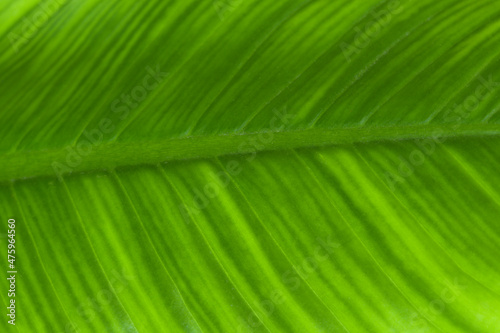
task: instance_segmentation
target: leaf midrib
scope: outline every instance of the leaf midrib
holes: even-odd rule
[[[274,150],[287,150],[301,148],[360,143],[395,141],[430,138],[438,136],[444,138],[476,137],[483,136],[500,136],[500,124],[491,124],[481,123],[477,124],[408,125],[404,126],[337,128],[324,129],[320,128],[274,132],[267,132],[236,134],[223,134],[208,136],[195,136],[154,141],[136,142],[121,142],[103,143],[93,146],[92,151],[86,156],[81,155],[81,161],[69,160],[72,164],[68,164],[69,147],[65,147],[57,149],[33,151],[22,151],[0,156],[0,181],[11,181],[42,176],[57,176],[54,165],[67,167],[73,173],[112,169],[123,166],[148,165],[177,160],[210,158],[218,156]]]

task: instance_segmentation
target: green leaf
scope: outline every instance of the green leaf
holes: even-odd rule
[[[1,247],[5,257],[0,263],[5,278],[16,276],[0,290],[3,309],[2,331],[41,332],[492,332],[500,331],[500,230],[499,226],[500,84],[500,4],[491,0],[313,1],[309,0],[127,1],[10,0],[0,4],[0,126],[0,193]],[[6,251],[15,239],[15,260],[9,263]],[[15,322],[8,316],[11,300],[15,300]]]

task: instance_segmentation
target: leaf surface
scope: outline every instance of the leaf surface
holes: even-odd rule
[[[16,219],[17,312],[15,328],[2,319],[1,328],[23,332],[492,332],[500,330],[499,193],[500,118],[499,105],[500,4],[491,0],[441,1],[253,1],[46,1],[12,1],[0,4],[0,125],[0,219]],[[0,298],[5,310],[11,300],[3,288]],[[8,272],[7,261],[1,260],[0,269]],[[9,239],[3,228],[2,249]]]

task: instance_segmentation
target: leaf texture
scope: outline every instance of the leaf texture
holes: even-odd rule
[[[500,118],[499,107],[500,4],[491,0],[395,1],[250,0],[216,1],[11,1],[0,4],[0,125],[0,219],[16,218],[17,315],[15,328],[2,319],[2,331],[51,332],[500,332],[499,193]],[[0,299],[5,310],[10,301],[2,288]],[[5,250],[8,238],[4,228],[0,242]],[[7,272],[7,261],[1,260],[0,269]]]

